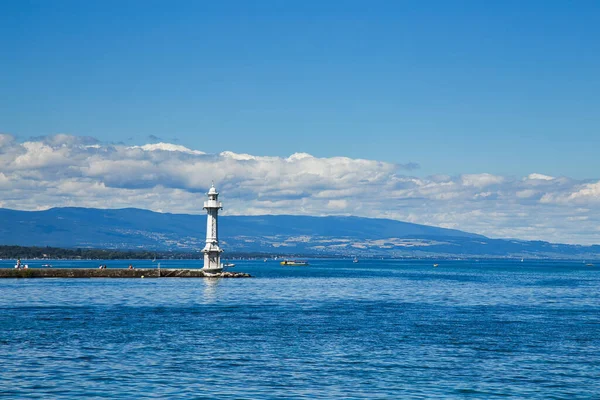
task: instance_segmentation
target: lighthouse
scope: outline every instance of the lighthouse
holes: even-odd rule
[[[208,201],[205,201],[203,209],[207,210],[207,220],[206,243],[202,251],[204,254],[204,265],[203,270],[206,275],[215,275],[221,273],[223,268],[220,259],[220,255],[223,250],[219,247],[218,240],[218,212],[222,207],[222,203],[218,201],[218,196],[219,194],[215,188],[213,184],[207,194],[208,196]]]

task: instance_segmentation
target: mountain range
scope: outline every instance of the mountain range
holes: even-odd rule
[[[597,258],[600,254],[600,245],[587,246],[507,239],[492,239],[481,235],[455,230],[385,219],[338,216],[319,217],[283,215],[265,215],[261,216],[219,216],[219,236],[222,247],[229,253],[262,253],[286,255],[384,257],[520,257],[553,258]],[[167,251],[198,251],[205,245],[206,215],[168,214],[139,209],[54,208],[43,211],[24,211],[0,209],[0,245],[45,246],[68,248],[141,249]]]

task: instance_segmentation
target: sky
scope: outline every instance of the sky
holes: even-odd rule
[[[600,1],[576,1],[224,1],[0,1],[0,207],[32,210],[58,206],[137,207],[166,212],[201,212],[202,194],[214,179],[231,214],[336,214],[391,218],[482,233],[492,237],[513,237],[572,243],[600,243],[600,131]]]

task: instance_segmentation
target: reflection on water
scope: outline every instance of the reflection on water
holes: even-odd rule
[[[217,298],[217,288],[222,280],[218,278],[207,278],[202,280],[204,287],[203,296],[205,304],[210,304],[215,302]]]

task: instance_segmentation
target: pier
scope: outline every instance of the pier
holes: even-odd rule
[[[0,268],[0,278],[247,278],[252,276],[246,273],[225,271],[217,274],[212,273],[208,274],[200,269],[130,269],[120,268],[110,269],[88,268],[30,268],[26,269],[6,268]]]

